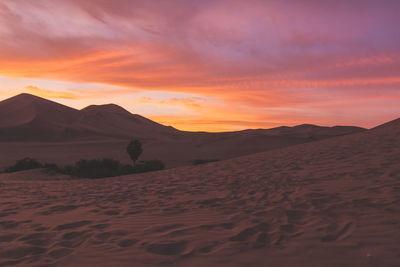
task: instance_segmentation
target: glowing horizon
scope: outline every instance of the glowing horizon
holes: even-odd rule
[[[398,1],[282,1],[148,1],[124,0],[108,1],[100,0],[86,1],[80,0],[40,1],[5,0],[0,3],[0,100],[23,92],[35,94],[75,108],[82,108],[91,104],[115,103],[134,113],[139,114],[166,125],[170,125],[182,130],[223,131],[270,127],[308,123],[328,126],[339,125],[353,125],[369,128],[398,117],[400,113],[400,34],[398,30],[400,5]]]

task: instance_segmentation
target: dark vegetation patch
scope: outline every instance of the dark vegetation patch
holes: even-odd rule
[[[9,173],[19,171],[34,169],[43,168],[43,166],[40,162],[33,158],[27,157],[17,161],[14,165],[8,166],[10,167],[5,168],[4,172]]]
[[[61,166],[51,163],[42,164],[35,159],[31,158],[25,158],[18,161],[13,165],[5,169],[5,172],[14,172],[33,169],[44,168],[63,174],[81,178],[97,178],[112,177],[131,174],[160,170],[164,169],[164,165],[162,161],[156,160],[140,161],[134,165],[123,164],[116,160],[106,158],[104,159],[80,160],[72,165]]]
[[[9,173],[19,171],[43,168],[59,173],[81,178],[99,178],[112,177],[131,174],[161,170],[165,168],[163,161],[157,160],[137,161],[143,151],[141,142],[135,138],[127,145],[127,152],[132,160],[133,165],[123,164],[116,160],[107,158],[101,159],[89,159],[91,160],[84,159],[77,161],[74,165],[59,166],[53,163],[48,163],[42,164],[36,159],[27,157],[17,161],[16,163],[8,167],[3,171]]]

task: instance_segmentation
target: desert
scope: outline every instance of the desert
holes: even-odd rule
[[[70,266],[205,266],[398,266],[400,262],[399,246],[400,170],[400,119],[367,131],[270,151],[197,166],[189,166],[118,178],[66,180],[41,180],[17,179],[11,176],[1,177],[1,265]]]
[[[0,0],[0,267],[313,267],[400,267],[400,0],[394,0],[145,0]]]
[[[139,138],[144,143],[145,149],[143,159],[161,158],[168,168],[189,165],[195,160],[220,160],[322,139],[364,131],[364,128],[349,126],[324,127],[313,125],[300,125],[292,127],[278,127],[270,129],[259,129],[230,132],[222,132],[216,133],[183,131],[157,123],[137,114],[133,114],[115,104],[91,106],[79,110],[30,94],[23,93],[0,102],[0,137],[0,148],[4,155],[0,157],[0,169],[5,167],[24,157],[33,157],[43,161],[53,162],[59,164],[67,164],[83,158],[114,158],[124,162],[130,161],[125,151],[126,144],[133,138]]]

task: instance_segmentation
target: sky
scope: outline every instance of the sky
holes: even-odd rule
[[[355,125],[369,128],[400,117],[400,0],[339,0],[331,1],[309,0],[201,0],[154,0],[148,1],[126,0],[0,0],[0,100],[25,92],[37,95],[79,109],[91,104],[115,103],[134,113],[140,114],[158,122],[184,130],[200,131],[227,131],[251,128],[262,128],[309,123],[328,126],[339,125]]]

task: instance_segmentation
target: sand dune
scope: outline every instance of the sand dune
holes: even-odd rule
[[[109,179],[61,181],[19,181],[8,178],[1,178],[0,227],[0,266],[14,265],[27,266],[261,266],[400,266],[400,119],[366,132],[314,142],[199,166],[185,167],[150,173]]]
[[[157,134],[161,134],[165,135],[178,131],[171,127],[167,127],[151,121],[139,115],[133,114],[116,105],[92,105],[81,110],[77,110],[30,94],[21,94],[0,102],[0,114],[4,115],[0,121],[0,140],[5,141],[51,141],[64,142],[74,140],[79,140],[117,138],[129,138],[135,136],[147,136],[151,137]]]
[[[2,129],[9,127],[24,125],[35,120],[35,119],[55,123],[63,124],[70,123],[79,111],[68,107],[45,99],[26,94],[21,94],[19,95],[0,102],[0,111],[2,115],[0,118],[0,124]]]
[[[127,163],[131,161],[125,151],[126,145],[131,138],[139,138],[144,144],[144,150],[143,159],[161,159],[169,167],[189,165],[196,159],[216,159],[220,160],[293,145],[332,137],[360,132],[366,130],[362,128],[346,126],[324,127],[309,125],[301,125],[293,127],[280,127],[272,129],[262,129],[220,133],[190,132],[180,131],[170,127],[162,125],[136,114],[132,114],[117,105],[93,105],[81,110],[77,110],[28,94],[22,94],[1,102],[0,105],[0,150],[4,153],[0,154],[0,169],[24,157],[34,157],[42,161],[54,162],[60,164],[69,164],[83,158],[94,158],[111,157]]]

